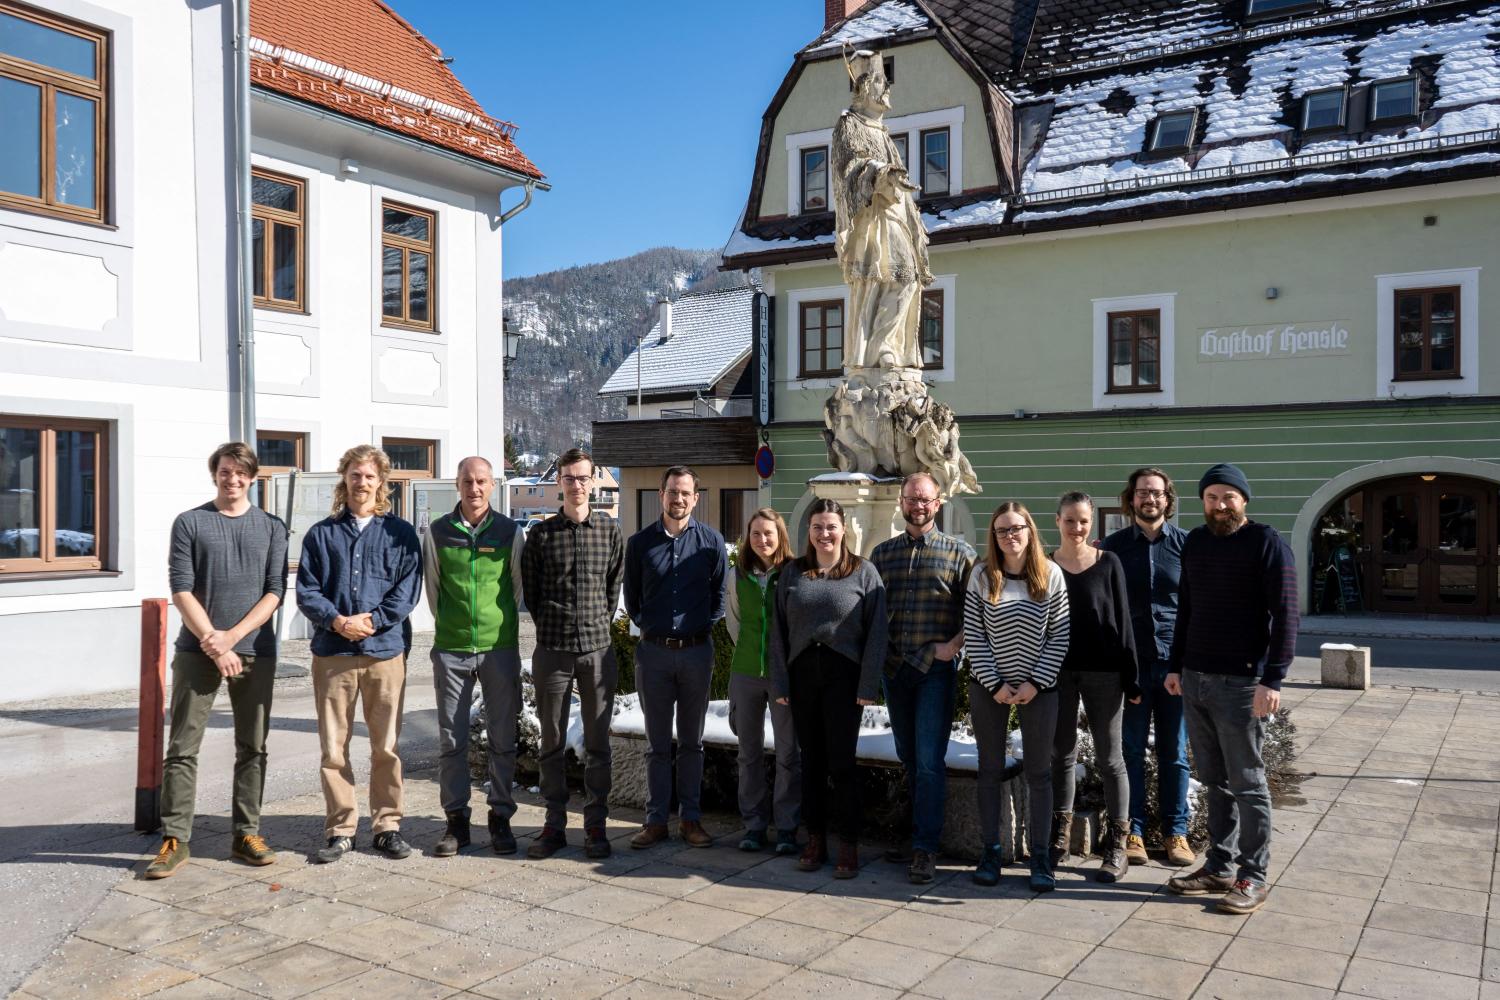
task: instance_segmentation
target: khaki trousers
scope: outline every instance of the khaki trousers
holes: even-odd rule
[[[370,802],[373,834],[399,829],[402,812],[402,768],[398,747],[405,683],[405,656],[384,659],[355,655],[314,657],[312,670],[321,754],[321,778],[326,810],[325,836],[354,836],[358,823],[353,770],[349,754],[356,702],[361,700],[371,749]]]

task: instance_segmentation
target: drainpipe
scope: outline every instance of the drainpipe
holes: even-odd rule
[[[236,0],[236,24],[235,47],[236,60],[235,173],[236,182],[238,267],[237,354],[240,400],[237,437],[254,448],[256,444],[256,401],[251,204],[251,161],[250,0]]]
[[[522,201],[510,209],[501,212],[498,222],[501,227],[530,206],[532,200],[535,186],[535,180],[528,180],[524,186],[524,195]],[[503,453],[505,405],[504,396],[504,385],[502,381],[501,396],[502,453],[501,486],[503,490],[502,499],[502,511],[508,518],[511,514],[510,491],[508,481],[504,474],[504,457]],[[499,204],[499,198],[503,195],[503,191],[497,197],[497,207]]]
[[[523,200],[512,208],[503,212],[499,218],[499,224],[502,226],[512,218],[528,208],[532,200],[535,184],[534,180],[525,182]]]

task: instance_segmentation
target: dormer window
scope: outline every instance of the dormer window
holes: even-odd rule
[[[1417,113],[1417,90],[1415,77],[1408,77],[1384,81],[1372,84],[1370,92],[1371,120],[1377,122],[1413,118]]]
[[[1164,152],[1176,150],[1186,150],[1191,144],[1196,124],[1197,110],[1166,113],[1157,118],[1150,129],[1146,152]]]
[[[921,149],[922,155],[920,177],[921,195],[925,197],[946,195],[950,192],[949,163],[949,143],[950,133],[948,128],[924,130],[921,134]]]
[[[1318,0],[1247,0],[1246,17],[1253,18],[1279,14],[1285,12],[1294,12],[1304,9],[1314,9],[1322,5]]]
[[[1334,129],[1344,126],[1345,117],[1345,88],[1340,87],[1310,92],[1303,97],[1302,131],[1307,132]]]
[[[802,190],[801,209],[803,213],[826,211],[828,207],[828,147],[817,147],[801,150],[801,166]]]

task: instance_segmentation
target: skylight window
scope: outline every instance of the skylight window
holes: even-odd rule
[[[1417,112],[1417,94],[1415,78],[1408,77],[1400,79],[1374,83],[1371,88],[1371,119],[1376,121],[1414,117]]]
[[[1197,114],[1195,110],[1162,114],[1151,128],[1147,151],[1152,152],[1185,149],[1191,145]]]
[[[1247,11],[1247,16],[1253,17],[1305,8],[1319,6],[1315,0],[1248,0]]]
[[[1338,128],[1344,124],[1345,106],[1345,89],[1341,87],[1307,93],[1303,99],[1303,109],[1302,130],[1313,131]]]

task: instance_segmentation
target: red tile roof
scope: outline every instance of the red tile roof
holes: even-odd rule
[[[251,7],[252,84],[538,179],[544,176],[514,143],[515,125],[489,117],[446,64],[438,62],[442,52],[381,0],[254,0]]]

